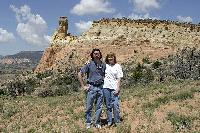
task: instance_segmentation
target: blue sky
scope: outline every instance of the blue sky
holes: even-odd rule
[[[0,55],[5,55],[12,54],[16,53],[20,51],[35,50],[44,50],[49,44],[50,37],[58,26],[58,18],[61,16],[67,16],[69,24],[69,31],[71,34],[78,35],[87,30],[91,25],[93,20],[97,20],[102,18],[125,17],[133,19],[145,18],[174,20],[176,21],[189,22],[196,23],[196,24],[200,23],[200,18],[199,14],[200,10],[200,0],[59,0],[55,1],[51,0],[0,0]]]

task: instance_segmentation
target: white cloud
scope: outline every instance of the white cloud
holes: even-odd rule
[[[113,15],[114,18],[123,18],[124,17],[137,20],[138,19],[159,19],[156,17],[149,16],[151,15],[149,13],[143,14],[139,14],[132,12],[134,13],[129,14],[131,15],[125,16],[124,16],[120,13]]]
[[[94,15],[100,13],[112,13],[116,10],[115,9],[111,7],[109,2],[107,1],[109,0],[81,0],[80,3],[76,4],[71,11],[71,13],[78,15],[84,15],[88,14],[92,15],[90,14]]]
[[[182,22],[192,22],[193,20],[191,17],[187,16],[188,17],[181,16],[177,16],[177,19]]]
[[[128,18],[135,19],[159,19],[156,17],[154,17],[150,15],[151,11],[157,9],[159,9],[161,6],[161,0],[129,0],[133,5],[133,11],[129,16],[128,14]]]
[[[120,13],[113,15],[114,18],[120,18],[125,17]]]
[[[137,14],[133,13],[129,15],[128,18],[135,19],[135,20],[140,19],[159,19],[155,17],[151,17],[149,13],[143,14]]]
[[[138,13],[149,13],[151,10],[160,8],[160,5],[159,0],[131,0],[131,2],[132,2],[134,7],[134,11]]]
[[[75,23],[75,25],[79,33],[81,33],[87,31],[91,26],[93,22],[91,21],[86,22],[84,21],[80,21],[79,23]]]
[[[0,43],[8,43],[13,41],[14,39],[15,41],[15,38],[13,34],[14,33],[9,33],[8,31],[3,29],[4,28],[0,28]]]
[[[14,5],[10,5],[10,7],[16,14],[16,18],[18,23],[17,28],[16,30],[19,36],[24,40],[30,44],[41,46],[45,46],[48,45],[49,41],[46,36],[48,36],[44,34],[47,28],[47,25],[45,21],[40,15],[36,14],[36,15],[31,13],[31,10],[29,6],[27,5],[21,6],[20,8],[16,8]]]

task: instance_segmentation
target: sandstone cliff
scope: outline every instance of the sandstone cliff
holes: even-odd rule
[[[135,60],[136,61],[141,61],[142,59],[147,57],[153,60],[165,57],[173,53],[178,49],[186,46],[200,48],[200,25],[198,25],[187,23],[181,23],[172,21],[158,20],[131,20],[126,18],[120,19],[102,19],[98,21],[94,21],[93,24],[89,30],[78,37],[70,35],[67,30],[68,30],[68,25],[66,17],[61,17],[59,21],[59,26],[52,37],[52,41],[49,47],[45,51],[41,60],[35,71],[36,72],[41,72],[46,70],[59,69],[65,69],[68,67],[81,65],[86,61],[90,59],[90,53],[93,48],[99,48],[102,52],[104,58],[108,52],[112,52],[116,53],[117,57],[119,63]]]

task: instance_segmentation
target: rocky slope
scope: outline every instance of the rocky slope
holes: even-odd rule
[[[44,51],[22,51],[18,53],[13,55],[2,56],[2,58],[0,58],[0,74],[12,74],[21,73],[26,70],[29,70],[27,71],[34,69],[38,64],[42,56],[43,52]],[[1,75],[0,75],[0,79],[2,78]]]
[[[14,64],[29,63],[38,63],[42,56],[43,52],[44,51],[22,51],[18,53],[17,54],[4,56],[0,57],[0,64]]]
[[[159,59],[167,56],[177,51],[177,50],[186,46],[200,48],[200,25],[198,25],[187,23],[181,23],[172,21],[158,20],[132,20],[124,18],[122,19],[102,19],[98,21],[94,21],[93,24],[89,30],[78,37],[72,36],[67,32],[68,28],[67,19],[66,17],[61,17],[59,22],[59,26],[58,28],[52,37],[52,41],[49,46],[45,51],[40,63],[36,68],[35,72],[41,72],[46,70],[59,69],[65,69],[71,66],[77,66],[81,65],[86,61],[90,59],[90,53],[93,48],[99,48],[102,52],[104,58],[107,53],[111,52],[115,52],[117,56],[119,63],[136,60],[140,62],[143,58],[147,58],[147,57],[151,60]]]

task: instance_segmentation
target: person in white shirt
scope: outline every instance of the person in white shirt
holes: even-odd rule
[[[104,82],[103,89],[104,98],[106,106],[107,114],[107,120],[109,128],[113,123],[112,120],[112,112],[113,110],[114,118],[114,123],[116,126],[119,122],[120,124],[120,116],[119,101],[120,83],[120,81],[123,76],[123,74],[121,66],[118,63],[117,65],[116,57],[114,53],[111,53],[107,54],[105,61],[106,62],[106,66]]]

